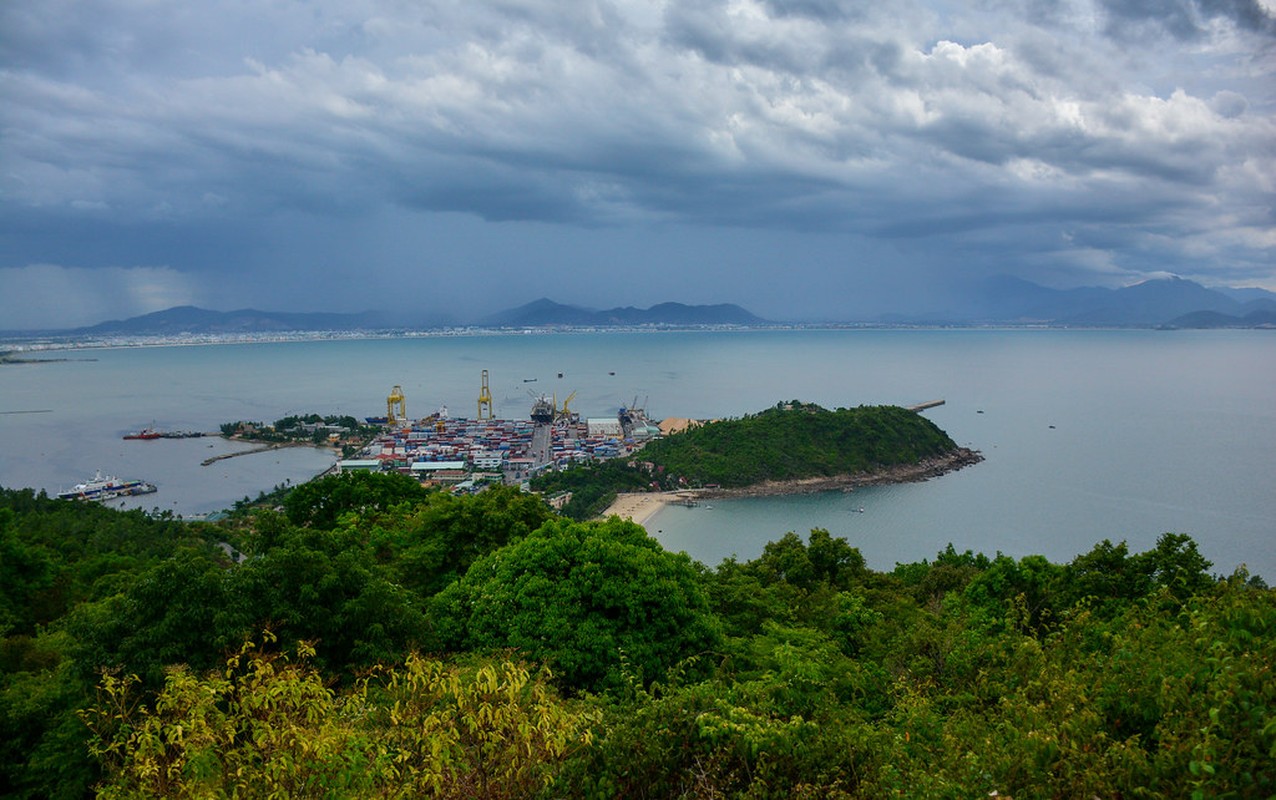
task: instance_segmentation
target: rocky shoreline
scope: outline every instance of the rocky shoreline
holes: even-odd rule
[[[865,472],[831,476],[823,476],[783,481],[768,481],[741,488],[700,489],[694,493],[701,498],[728,498],[774,496],[813,493],[837,490],[847,491],[858,487],[923,481],[976,464],[983,460],[981,452],[967,448],[958,448],[953,451],[912,464],[898,465]]]

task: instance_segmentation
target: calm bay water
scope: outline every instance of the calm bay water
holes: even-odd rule
[[[1276,339],[1270,331],[1235,331],[812,330],[715,333],[641,333],[478,336],[89,350],[54,354],[82,361],[0,366],[0,485],[62,490],[100,470],[156,482],[160,492],[124,502],[187,514],[215,510],[280,483],[304,481],[332,463],[332,456],[309,448],[250,455],[202,467],[200,460],[238,447],[217,439],[122,441],[122,434],[142,428],[213,430],[222,422],[240,419],[270,421],[291,413],[381,414],[391,386],[402,384],[411,416],[422,416],[446,404],[453,415],[474,416],[481,369],[489,369],[498,416],[526,417],[533,391],[577,395],[571,406],[586,416],[609,416],[636,399],[654,416],[722,417],[744,414],[793,398],[829,406],[947,400],[926,414],[960,443],[983,451],[985,463],[924,483],[809,496],[713,502],[713,508],[666,508],[647,526],[666,545],[712,565],[732,554],[748,559],[785,532],[821,527],[851,540],[877,569],[932,556],[946,545],[1018,556],[1036,552],[1064,562],[1102,539],[1127,540],[1135,551],[1148,548],[1165,531],[1189,532],[1221,573],[1243,564],[1272,581],[1276,570]]]

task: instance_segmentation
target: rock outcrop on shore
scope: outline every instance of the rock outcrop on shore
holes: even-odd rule
[[[747,487],[706,489],[698,491],[700,497],[751,497],[807,494],[835,490],[843,490],[868,486],[922,481],[943,475],[983,461],[981,452],[967,448],[958,448],[941,455],[925,459],[916,463],[890,466],[858,473],[829,476],[820,476],[784,481],[764,481]]]
[[[976,464],[984,459],[980,452],[965,447],[913,464],[892,466],[853,474],[815,477],[785,481],[765,481],[748,487],[736,488],[694,489],[677,491],[621,493],[599,517],[606,518],[614,515],[645,525],[661,508],[670,503],[694,499],[775,496],[803,494],[840,490],[844,491],[859,487],[923,481]]]

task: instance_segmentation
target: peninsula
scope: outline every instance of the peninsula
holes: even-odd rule
[[[542,493],[571,493],[562,508],[566,515],[585,519],[609,509],[638,521],[660,504],[693,496],[727,496],[794,494],[927,479],[982,461],[979,452],[957,446],[937,425],[917,413],[897,406],[865,406],[832,410],[794,400],[742,418],[706,423],[648,444],[636,458],[584,466],[540,477],[532,485]]]

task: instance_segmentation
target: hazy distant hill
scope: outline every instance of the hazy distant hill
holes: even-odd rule
[[[1011,276],[998,276],[971,286],[965,294],[953,293],[946,307],[923,314],[880,314],[876,322],[926,324],[1038,324],[1062,326],[1199,327],[1273,327],[1276,316],[1276,294],[1258,288],[1212,289],[1181,278],[1153,280],[1117,289],[1090,286],[1060,291]],[[392,317],[380,312],[346,313],[275,312],[247,309],[226,312],[183,306],[122,320],[115,320],[72,330],[28,332],[0,330],[0,339],[34,333],[59,336],[174,336],[182,334],[243,334],[279,332],[385,330],[392,328],[426,329],[464,324],[453,319]],[[642,310],[631,306],[597,310],[563,304],[544,298],[488,316],[472,324],[490,327],[559,327],[757,325],[768,322],[735,304],[693,305],[667,301]]]
[[[504,326],[510,327],[552,325],[590,325],[594,323],[595,316],[598,312],[558,303],[546,298],[542,298],[519,307],[498,312],[480,320],[478,324],[497,327]]]
[[[1185,326],[1177,321],[1199,319],[1191,315],[1206,313],[1199,320],[1215,319],[1210,314],[1232,319],[1229,326],[1240,327],[1263,325],[1263,316],[1249,317],[1250,313],[1276,310],[1276,295],[1260,289],[1230,290],[1226,292],[1207,288],[1189,280],[1178,278],[1152,280],[1117,289],[1086,287],[1068,290],[1056,290],[1010,276],[1000,276],[984,282],[964,306],[953,309],[953,320],[1107,326]]]
[[[86,327],[53,333],[70,336],[174,336],[182,334],[234,334],[315,331],[383,330],[392,327],[426,328],[458,324],[454,321],[412,322],[391,318],[378,312],[350,313],[314,313],[278,312],[244,309],[223,312],[190,306],[181,306],[122,320],[113,320]],[[627,307],[598,311],[560,304],[547,299],[541,299],[520,307],[499,313],[477,323],[486,326],[524,327],[551,326],[585,326],[761,324],[766,321],[737,306],[728,304],[693,306],[670,302],[643,309]]]
[[[191,306],[182,306],[123,320],[113,320],[71,331],[77,335],[175,335],[185,333],[207,334],[226,333],[258,333],[323,330],[354,330],[381,327],[384,323],[371,313],[356,314],[271,312],[248,309],[225,312],[203,309]]]
[[[497,313],[482,320],[480,324],[489,326],[510,327],[567,326],[704,325],[743,325],[762,324],[766,321],[738,306],[731,304],[703,305],[688,305],[672,302],[658,304],[648,309],[622,307],[598,311],[562,304],[543,298],[522,306]]]
[[[1174,279],[1148,281],[1112,291],[1107,301],[1098,307],[1070,317],[1066,321],[1082,324],[1115,325],[1158,325],[1185,314],[1201,311],[1228,313],[1240,310],[1240,304],[1229,297],[1188,280]]]
[[[1259,288],[1241,288],[1221,287],[1215,290],[1237,301],[1248,304],[1256,301],[1268,305],[1272,310],[1276,310],[1276,294]]]
[[[1213,311],[1203,311],[1193,312],[1174,319],[1166,323],[1164,327],[1181,328],[1248,328],[1267,327],[1276,328],[1276,311],[1261,309],[1252,311],[1240,317]]]

